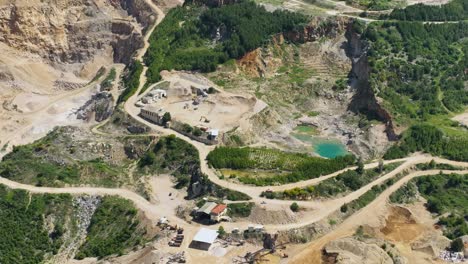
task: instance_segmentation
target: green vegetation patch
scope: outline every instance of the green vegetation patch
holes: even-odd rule
[[[304,187],[305,188],[296,188],[279,192],[263,192],[262,195],[270,199],[306,200],[313,197],[334,197],[338,195],[343,195],[350,192],[355,191],[370,183],[381,176],[388,173],[398,167],[402,163],[391,163],[384,166],[366,170],[362,173],[360,173],[355,170],[349,170],[340,174],[335,177],[325,180],[316,185]]]
[[[176,187],[179,188],[187,187],[190,181],[191,175],[199,171],[200,165],[199,154],[196,148],[192,145],[178,138],[174,135],[164,137],[160,138],[158,142],[147,151],[144,156],[140,159],[139,164],[140,171],[146,174],[151,172],[170,173],[177,178],[177,183]]]
[[[104,160],[105,156],[93,153],[89,148],[82,147],[95,142],[84,140],[76,140],[71,137],[76,134],[74,128],[70,127],[62,127],[54,130],[45,137],[27,145],[21,146],[15,146],[12,152],[4,156],[0,165],[0,176],[5,178],[24,183],[40,186],[54,186],[58,187],[66,185],[85,184],[90,184],[111,187],[118,187],[121,183],[121,177],[124,173],[127,164],[118,165],[112,164],[110,160]],[[128,139],[121,139],[124,142]]]
[[[86,257],[96,257],[100,258],[115,254],[123,254],[126,249],[142,244],[144,241],[145,229],[139,225],[139,221],[137,217],[137,211],[132,202],[124,199],[113,196],[105,196],[102,200],[91,219],[90,225],[88,229],[88,234],[85,242],[81,247],[76,256],[77,259],[82,259]]]
[[[153,33],[150,39],[150,46],[145,57],[145,63],[149,66],[148,75],[148,83],[154,83],[160,80],[160,70],[198,70],[204,72],[210,72],[215,70],[217,65],[226,62],[230,58],[239,58],[247,52],[263,45],[274,34],[295,29],[307,22],[306,16],[281,10],[270,13],[263,7],[249,1],[242,1],[237,3],[211,8],[189,4],[170,10],[163,21]]]
[[[112,67],[109,73],[106,77],[101,83],[101,89],[104,90],[108,90],[113,87],[111,86],[113,85],[116,78],[116,69]]]
[[[228,204],[228,215],[231,217],[249,217],[251,213],[252,209],[255,204],[255,203],[250,202],[248,203],[234,203]]]
[[[456,112],[463,111],[468,103],[468,91],[465,84],[468,79],[464,69],[468,68],[468,26],[467,22],[437,24],[424,24],[417,22],[387,22],[383,23],[371,23],[363,35],[363,39],[371,45],[368,54],[369,63],[371,70],[369,83],[377,95],[385,100],[384,107],[391,112],[392,116],[398,124],[409,125],[416,120],[426,121],[435,116],[441,116]]]
[[[346,4],[363,8],[370,10],[386,10],[401,6],[406,2],[402,0],[346,0]]]
[[[0,215],[2,220],[0,223],[0,234],[2,238],[0,242],[0,263],[25,263],[29,264],[38,263],[42,263],[50,256],[57,253],[59,249],[64,242],[64,234],[67,230],[66,225],[70,230],[74,227],[72,197],[69,195],[30,194],[22,190],[12,190],[0,184]],[[51,230],[46,230],[46,220]]]
[[[403,9],[399,8],[393,10],[389,17],[392,19],[414,21],[453,21],[468,20],[468,2],[465,0],[452,0],[448,3],[443,5],[430,5],[418,4],[409,6]]]
[[[363,208],[369,204],[373,201],[384,191],[389,187],[391,186],[399,179],[404,175],[400,174],[395,177],[385,181],[383,184],[373,186],[370,190],[365,193],[358,198],[349,203],[343,205],[339,210],[343,213],[348,213],[357,211],[362,208]]]
[[[139,61],[134,61],[126,67],[125,73],[123,78],[123,82],[125,89],[118,99],[118,103],[121,103],[126,101],[136,93],[139,87],[140,83],[140,77],[142,73],[144,68],[141,62]]]
[[[392,159],[405,157],[410,153],[418,151],[422,151],[436,155],[440,155],[455,160],[468,161],[468,133],[463,137],[447,136],[443,131],[436,127],[428,124],[419,124],[411,127],[405,132],[401,141],[397,144],[391,147],[384,156],[385,159]]]
[[[411,181],[390,196],[391,202],[405,203],[414,201],[415,197],[418,192],[427,200],[426,206],[429,211],[438,215],[448,215],[440,218],[438,223],[444,227],[444,235],[452,239],[468,234],[468,225],[466,221],[468,217],[468,175],[449,174],[451,175],[438,174],[440,175],[423,176]]]
[[[281,172],[273,177],[256,178],[248,177],[238,177],[239,181],[246,184],[252,184],[260,186],[289,183],[319,177],[347,167],[355,162],[354,156],[344,156],[331,159],[327,159],[315,157],[300,153],[290,153],[272,149],[260,148],[252,148],[216,147],[207,157],[209,164],[215,168],[250,169],[277,170]],[[285,175],[284,171],[288,172]]]

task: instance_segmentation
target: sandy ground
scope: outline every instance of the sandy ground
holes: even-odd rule
[[[329,242],[341,238],[352,235],[359,225],[368,225],[375,228],[381,227],[382,223],[382,216],[385,216],[388,209],[388,198],[391,194],[413,178],[429,175],[435,175],[440,173],[439,169],[429,171],[417,171],[409,174],[388,188],[373,201],[368,205],[344,221],[338,228],[305,246],[297,246],[291,251],[291,255],[295,255],[292,262],[297,264],[304,263],[304,264],[313,262],[314,263],[320,263],[321,255],[321,248]],[[451,173],[466,174],[468,171],[443,171],[443,173],[449,174]],[[427,258],[422,258],[423,260]]]
[[[440,5],[448,3],[451,0],[407,0],[407,4],[410,5],[412,5],[420,3],[427,5]]]
[[[461,114],[456,116],[451,119],[454,120],[458,122],[467,127],[468,127],[468,112]]]
[[[210,87],[216,87],[216,85],[204,77],[199,75],[173,71],[175,72],[163,72],[163,81],[170,82],[166,99],[161,99],[147,106],[164,109],[164,111],[170,112],[173,119],[194,126],[201,126],[210,129],[219,129],[222,133],[239,126],[241,120],[245,120],[262,110],[266,104],[252,96],[244,96],[230,93],[220,90],[217,93],[208,95],[208,97],[200,97],[200,104],[197,105],[193,104],[193,98],[196,98],[196,94],[192,91],[192,87],[203,89],[207,89]],[[153,86],[138,98],[143,97],[152,90]],[[210,122],[204,122],[205,117]]]

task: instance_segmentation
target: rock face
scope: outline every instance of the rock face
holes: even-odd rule
[[[131,1],[127,0],[41,0],[0,0],[0,41],[16,49],[37,54],[53,63],[84,63],[92,60],[95,56],[113,53],[115,62],[128,62],[133,52],[142,45],[142,35],[139,22],[144,28],[154,19],[144,1],[140,0]]]
[[[282,37],[286,40],[297,43],[303,43],[308,42],[315,41],[322,37],[326,37],[333,38],[345,31],[349,23],[349,19],[345,18],[337,18],[331,19],[325,18],[316,17],[309,22],[307,26],[303,27],[301,30],[286,32],[279,34],[278,36]]]
[[[114,106],[112,96],[109,92],[99,92],[94,94],[91,99],[82,106],[77,112],[77,116],[79,119],[88,120],[94,115],[94,119],[98,122],[100,122],[110,117],[113,112]]]
[[[369,83],[370,67],[368,61],[367,52],[368,46],[361,40],[361,36],[355,30],[351,23],[347,28],[346,36],[348,40],[348,54],[352,61],[352,70],[351,74],[352,78],[352,86],[356,89],[356,93],[349,107],[350,111],[365,113],[368,117],[378,119],[386,124],[386,129],[385,131],[389,140],[393,141],[399,139],[395,132],[392,118],[389,112],[384,108],[372,89],[370,82]]]
[[[324,263],[331,264],[372,264],[376,263],[387,264],[392,264],[394,263],[392,259],[383,249],[378,246],[374,244],[367,244],[363,242],[357,240],[353,238],[344,238],[342,239],[333,241],[326,245],[324,249]]]

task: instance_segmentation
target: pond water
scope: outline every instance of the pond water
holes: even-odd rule
[[[310,145],[311,145],[313,152],[323,157],[328,158],[334,158],[338,156],[341,156],[349,154],[345,147],[342,143],[337,140],[329,139],[322,138],[306,134],[300,133],[293,133],[292,135],[296,138]]]

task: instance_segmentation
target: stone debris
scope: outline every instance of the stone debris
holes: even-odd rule
[[[94,94],[90,100],[89,100],[81,107],[76,111],[77,117],[79,119],[85,120],[89,120],[94,114],[94,118],[98,123],[108,118],[112,115],[113,111],[113,99],[111,94],[107,92],[99,92]]]
[[[185,252],[183,251],[181,252],[180,252],[170,256],[168,259],[167,264],[178,263],[186,263]]]
[[[440,252],[439,258],[447,262],[452,263],[465,263],[465,261],[468,261],[468,259],[465,259],[463,252],[453,252],[445,250]]]

